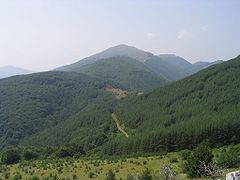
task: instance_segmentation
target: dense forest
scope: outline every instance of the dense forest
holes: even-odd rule
[[[126,76],[122,76],[119,70],[121,66],[116,67],[115,75],[106,80],[105,76],[114,72],[105,70],[104,74],[99,74],[104,66],[99,62],[88,67],[96,69],[95,74],[90,75],[89,71],[83,68],[86,74],[71,72],[46,72],[23,76],[17,76],[0,80],[0,136],[1,148],[11,145],[32,146],[40,147],[47,146],[63,146],[68,144],[82,146],[84,153],[95,153],[105,155],[116,155],[142,153],[156,153],[170,151],[178,151],[184,149],[191,149],[204,140],[208,140],[211,146],[221,146],[227,144],[240,142],[239,132],[240,128],[239,123],[239,97],[240,57],[222,64],[213,66],[194,75],[149,92],[139,93],[133,89],[140,85],[140,81],[134,80],[129,84],[124,78],[129,77],[136,78],[135,73],[131,74],[129,69],[125,68]],[[113,92],[106,88],[127,89],[127,97],[117,100]],[[130,59],[123,59],[123,63],[119,63],[125,67],[136,67],[136,72],[143,67]],[[152,83],[148,79],[152,75],[146,70],[145,82],[141,85],[143,89]],[[128,139],[120,133],[119,127],[123,128],[129,136]],[[111,67],[116,63],[114,59],[109,59],[105,62]],[[112,112],[116,115],[119,125],[111,118]]]
[[[127,98],[117,105],[115,112],[130,134],[128,140],[123,137],[117,138],[105,146],[104,152],[110,154],[120,154],[144,152],[177,151],[183,149],[192,148],[203,141],[208,139],[211,145],[217,146],[221,146],[225,144],[236,143],[240,143],[240,123],[239,119],[240,113],[240,90],[240,55],[237,58],[222,64],[211,67],[192,76],[140,96]]]
[[[222,63],[222,61],[208,62],[200,62],[193,64],[182,58],[173,54],[162,54],[157,56],[150,52],[145,51],[128,45],[120,44],[93,55],[85,58],[75,63],[57,68],[56,71],[78,72],[82,72],[83,68],[85,70],[83,72],[87,73],[91,75],[100,75],[100,77],[104,77],[110,80],[120,80],[119,83],[123,83],[129,86],[132,82],[135,84],[133,80],[135,80],[138,82],[142,79],[143,85],[148,78],[149,82],[149,87],[144,87],[144,89],[151,89],[153,83],[157,80],[161,81],[160,86],[164,81],[175,81],[181,79],[185,77],[193,74],[214,64]],[[137,84],[131,88],[135,88],[139,89],[143,87],[138,83]],[[126,77],[130,81],[126,83]],[[136,74],[134,73],[139,72]]]
[[[151,90],[158,87],[165,85],[168,81],[165,79],[153,72],[146,66],[138,61],[128,57],[113,57],[111,58],[101,60],[89,65],[86,65],[80,68],[79,72],[86,74],[90,76],[97,77],[106,81],[111,82],[118,85],[120,87],[131,90],[132,91],[144,91]]]
[[[115,102],[115,97],[109,92],[104,89],[112,84],[110,84],[78,73],[58,72],[45,72],[31,75],[19,76],[0,80],[0,140],[1,148],[8,145],[19,145],[17,144],[40,146],[51,145],[53,146],[65,144],[66,142],[77,141],[80,143],[84,141],[88,144],[85,148],[94,147],[104,142],[106,138],[104,134],[104,130],[108,132],[108,128],[111,121],[110,114],[111,109]]]

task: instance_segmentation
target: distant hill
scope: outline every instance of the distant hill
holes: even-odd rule
[[[223,63],[225,61],[217,60],[219,61],[209,62],[205,61],[199,62],[193,64],[189,62],[181,57],[177,56],[173,54],[162,54],[157,57],[159,57],[164,61],[169,64],[174,68],[175,68],[178,74],[174,77],[172,78],[176,80],[177,80],[188,76],[196,73],[201,70],[206,68],[212,65],[217,64]],[[179,78],[180,77],[182,78]]]
[[[173,66],[175,66],[177,68],[182,68],[180,69],[184,70],[188,68],[191,68],[192,66],[192,64],[186,60],[181,57],[177,56],[173,54],[161,54],[157,56],[159,57],[165,62],[172,65]]]
[[[33,73],[33,71],[28,70],[12,66],[6,66],[4,67],[0,67],[0,79],[3,78],[9,77],[11,76],[20,75]]]
[[[161,86],[166,84],[167,80],[165,79],[153,72],[146,66],[142,63],[134,59],[127,57],[121,56],[123,57],[114,57],[100,60],[100,61],[80,67],[79,72],[97,78],[103,79],[106,81],[114,83],[116,85],[121,88],[126,89],[133,91],[145,91],[153,89]]]
[[[144,62],[154,56],[153,54],[143,51],[131,46],[123,45],[118,45],[113,47],[112,47],[105,50],[101,52],[91,56],[83,59],[73,64],[72,64],[58,68],[55,70],[64,71],[79,71],[79,68],[85,65],[91,64],[102,59],[105,59],[113,57],[128,57],[137,60],[141,62]]]
[[[157,56],[149,52],[144,51],[131,46],[123,45],[118,45],[105,50],[101,52],[91,56],[83,59],[73,64],[57,68],[56,71],[64,71],[81,72],[81,67],[88,65],[93,64],[104,59],[113,58],[121,60],[123,56],[136,60],[141,63],[148,67],[148,69],[159,76],[159,78],[164,79],[168,81],[173,81],[178,80],[195,73],[204,68],[210,65],[208,62],[206,66],[195,66],[184,59],[180,57],[175,55],[167,54]]]
[[[194,63],[192,69],[193,72],[197,72],[201,70],[216,64],[220,64],[224,62],[225,61],[219,60],[212,62],[206,62],[202,61]]]

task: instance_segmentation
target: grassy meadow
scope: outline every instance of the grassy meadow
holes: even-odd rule
[[[0,179],[29,179],[33,180],[42,179],[75,179],[84,180],[95,179],[104,180],[108,171],[111,170],[116,174],[116,178],[125,180],[128,174],[136,175],[142,173],[147,167],[151,172],[152,176],[156,179],[163,179],[162,167],[170,163],[177,175],[177,179],[189,179],[185,173],[184,175],[184,161],[180,155],[180,153],[167,153],[169,154],[158,156],[140,157],[128,158],[124,159],[106,160],[98,160],[76,159],[71,158],[59,159],[53,159],[30,161],[23,161],[17,164],[11,165],[1,165],[0,170]],[[225,179],[225,174],[234,170],[228,169],[230,170],[225,170],[221,179]]]

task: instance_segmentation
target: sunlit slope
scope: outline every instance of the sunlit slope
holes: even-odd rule
[[[121,140],[116,140],[113,144],[120,144],[116,147],[124,148],[121,150],[115,149],[120,152],[128,151],[139,152],[137,151],[153,152],[163,150],[177,150],[185,148],[190,148],[202,141],[208,139],[214,145],[220,145],[240,142],[240,136],[238,132],[240,131],[240,72],[240,55],[239,57],[222,64],[213,66],[192,76],[171,84],[165,87],[157,89],[151,92],[138,97],[128,98],[122,101],[116,110],[116,114],[123,122],[126,127],[130,129],[134,129],[135,134],[129,138],[127,143],[123,145]],[[133,144],[136,146],[129,148],[129,146]]]

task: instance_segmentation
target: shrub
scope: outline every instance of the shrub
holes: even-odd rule
[[[89,179],[90,178],[94,178],[94,174],[91,170],[88,174]]]
[[[213,156],[211,148],[207,145],[209,144],[205,142],[201,144],[196,148],[193,151],[187,159],[186,166],[186,173],[187,173],[189,177],[193,178],[194,177],[200,177],[203,175],[205,175],[205,173],[201,167],[202,165],[202,163],[208,164],[213,161],[212,160]]]
[[[56,156],[59,158],[71,157],[72,155],[72,154],[69,149],[65,147],[63,147],[59,148],[60,149],[56,152]]]
[[[218,158],[218,164],[223,167],[228,168],[236,168],[240,166],[240,146],[230,146],[229,148],[221,152],[221,153]]]
[[[179,160],[175,157],[173,157],[170,159],[170,163],[177,163],[178,161]]]
[[[116,177],[114,176],[116,176],[114,172],[111,170],[110,169],[106,175],[106,176],[105,180],[116,180]]]
[[[33,176],[28,179],[30,180],[40,180],[40,178],[36,176]]]
[[[75,174],[72,176],[73,180],[76,180],[77,179],[77,175]]]
[[[19,174],[16,174],[13,178],[13,180],[21,180],[22,178],[21,174],[17,173]]]
[[[38,154],[35,152],[31,150],[25,150],[23,154],[24,159],[26,160],[30,160],[35,159],[38,157]]]
[[[2,154],[2,158],[1,156],[2,162],[2,163],[7,164],[13,164],[18,163],[21,159],[20,152],[19,154],[18,150],[14,149],[9,149],[5,150]]]
[[[142,173],[140,177],[140,180],[152,180],[153,178],[149,169],[147,168],[145,168],[145,169]]]
[[[133,174],[128,174],[126,180],[131,180],[140,179],[140,177],[136,175],[137,176],[131,175]]]
[[[191,151],[189,150],[184,150],[180,152],[180,154],[183,160],[187,160],[187,158],[191,155]]]
[[[4,177],[5,179],[9,179],[10,177],[10,172],[6,172],[5,174],[4,172]]]

